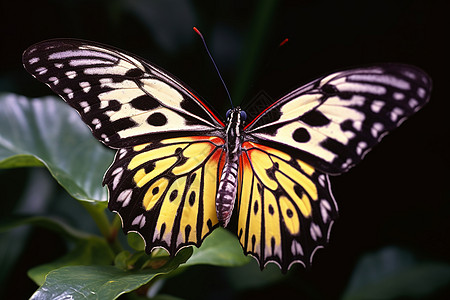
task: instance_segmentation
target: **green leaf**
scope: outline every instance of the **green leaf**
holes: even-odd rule
[[[143,251],[145,248],[145,243],[141,235],[135,232],[129,232],[127,235],[127,241],[130,246],[135,250],[139,251]]]
[[[343,298],[347,300],[354,299],[386,299],[409,298],[423,298],[450,284],[450,265],[446,263],[442,263],[429,261],[418,261],[411,252],[394,247],[387,247],[378,252],[366,255],[358,262],[349,284]]]
[[[250,258],[244,255],[241,247],[235,235],[232,234],[223,228],[219,227],[210,234],[204,241],[200,248],[194,248],[194,252],[192,256],[183,266],[187,266],[201,264],[206,264],[218,266],[225,266],[229,267],[234,266],[238,266],[246,264],[250,261]]]
[[[189,258],[192,253],[191,246],[179,252],[177,256],[169,261],[165,265],[158,269],[149,269],[133,271],[125,271],[112,266],[74,266],[64,267],[53,271],[48,274],[44,284],[32,295],[31,299],[87,299],[115,299],[122,294],[132,291],[147,283],[158,275],[168,273],[175,269]]]
[[[102,178],[113,158],[114,153],[95,140],[87,127],[72,108],[57,97],[45,97],[38,99],[29,99],[23,96],[12,94],[0,94],[0,168],[6,168],[30,166],[46,166],[54,178],[76,199],[87,201],[105,201],[107,197],[106,189],[102,187]]]
[[[45,165],[36,157],[32,155],[20,154],[8,153],[8,151],[4,148],[0,146],[0,158],[7,157],[0,161],[0,168],[4,168],[4,169],[8,168],[29,167],[44,167]],[[12,155],[8,158],[7,155]]]
[[[149,267],[153,269],[158,268],[166,263],[170,259],[170,255],[158,256],[150,256],[145,253],[145,251],[140,251],[133,253],[128,252],[130,251],[124,250],[115,257],[114,264],[117,268],[125,270],[144,269]]]
[[[125,250],[124,250],[117,254],[114,260],[114,265],[118,268],[124,270],[128,270],[129,265],[129,261],[132,255],[129,251]]]

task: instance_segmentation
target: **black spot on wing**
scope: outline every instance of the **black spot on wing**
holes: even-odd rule
[[[291,209],[287,209],[286,211],[286,215],[290,218],[294,217],[292,216],[294,215],[292,210]]]
[[[189,186],[193,183],[195,179],[197,174],[196,173],[192,173],[189,178],[188,184]]]
[[[300,143],[305,143],[309,141],[311,137],[308,131],[304,128],[298,128],[293,132],[292,136],[294,140]]]
[[[294,190],[296,194],[299,198],[302,198],[303,194],[303,190],[301,186],[299,185],[295,185],[294,188]]]
[[[118,111],[120,110],[122,105],[121,104],[118,100],[112,100],[108,101],[108,103],[107,110],[110,111]]]
[[[257,186],[258,193],[262,196],[263,194],[263,189],[260,183],[258,181]]]
[[[144,167],[144,169],[147,174],[154,170],[156,165],[155,166],[155,162],[153,161],[149,161],[151,162],[146,163]]]
[[[137,78],[143,77],[144,73],[141,69],[137,68],[131,68],[133,69],[129,69],[125,74],[126,77]]]
[[[192,191],[189,197],[189,200],[188,201],[190,206],[192,207],[195,203],[196,194],[195,191]]]
[[[175,200],[178,194],[178,190],[173,190],[170,195],[169,198],[169,199],[171,202]]]
[[[185,241],[188,241],[189,240],[189,236],[191,231],[191,226],[188,224],[185,228]]]
[[[157,100],[150,96],[146,95],[142,95],[142,96],[137,97],[131,101],[130,102],[131,106],[134,108],[145,111],[154,109],[160,106],[159,102]]]
[[[155,187],[154,189],[153,187],[152,194],[154,195],[158,194],[159,190],[159,187]]]
[[[320,89],[323,94],[324,94],[325,98],[327,98],[335,96],[339,96],[339,98],[344,99],[350,99],[353,95],[353,93],[345,91],[339,91],[334,85],[330,84],[324,84]]]
[[[268,209],[268,210],[271,216],[272,215],[274,214],[274,209],[272,205],[270,203]]]
[[[251,238],[251,251],[254,252],[255,252],[256,236],[253,234]]]
[[[329,124],[331,120],[327,118],[324,114],[317,110],[311,110],[303,115],[300,119],[300,120],[309,125],[315,127],[325,126]]]
[[[254,204],[253,211],[254,209],[254,214],[256,215],[257,214],[259,209],[258,202],[259,201],[255,201]]]
[[[332,96],[337,94],[339,92],[335,86],[334,85],[326,84],[321,87],[321,91],[328,96]]]
[[[156,112],[152,114],[147,118],[147,122],[149,125],[156,126],[162,126],[166,125],[168,121],[166,116],[163,114],[159,112]]]

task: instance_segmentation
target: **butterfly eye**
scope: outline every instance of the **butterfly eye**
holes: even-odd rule
[[[229,109],[226,113],[226,119],[228,119],[231,113],[231,109]]]
[[[246,120],[247,116],[247,115],[245,111],[241,111],[240,114],[241,120],[244,121]]]

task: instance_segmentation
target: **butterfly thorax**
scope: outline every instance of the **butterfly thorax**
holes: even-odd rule
[[[226,154],[225,161],[220,181],[216,199],[216,211],[220,226],[226,227],[231,217],[236,197],[238,176],[239,162],[239,158],[241,154],[243,123],[245,120],[245,113],[238,107],[228,110],[227,117],[227,124],[225,128],[225,134],[226,138],[225,149]]]

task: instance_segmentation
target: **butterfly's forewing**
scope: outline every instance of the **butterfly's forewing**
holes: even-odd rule
[[[49,87],[79,112],[82,119],[91,129],[94,136],[108,146],[119,149],[113,163],[104,176],[104,183],[109,189],[109,208],[121,216],[124,232],[136,231],[145,239],[147,252],[156,247],[163,247],[173,255],[181,248],[187,245],[200,245],[203,240],[218,224],[214,204],[219,174],[223,166],[223,123],[206,105],[179,81],[164,71],[136,56],[111,47],[92,42],[69,39],[58,39],[39,43],[24,51],[23,62],[26,70]]]
[[[295,261],[307,266],[309,265],[316,250],[322,247],[327,243],[331,227],[337,215],[337,207],[331,192],[327,176],[303,162],[288,154],[273,148],[250,142],[244,142],[239,175],[240,187],[238,205],[238,236],[246,254],[252,254],[258,261],[262,269],[270,261],[277,263],[285,272]]]
[[[122,219],[123,227],[126,232],[134,231],[140,233],[146,241],[146,249],[149,253],[154,247],[163,247],[174,255],[180,248],[191,244],[199,246],[204,238],[218,225],[214,202],[218,184],[218,179],[224,163],[223,140],[219,138],[197,136],[199,137],[180,137],[153,141],[149,143],[119,150],[112,165],[105,175],[104,183],[108,185],[110,195],[109,208],[113,211],[118,212]]]
[[[305,161],[325,173],[336,174],[344,172],[360,161],[367,152],[387,133],[398,126],[408,117],[423,106],[428,100],[431,88],[431,80],[423,71],[411,66],[395,64],[387,64],[379,66],[348,70],[325,76],[288,94],[276,102],[245,127],[246,135],[249,140],[282,150]]]
[[[223,124],[207,106],[180,82],[171,75],[138,57],[118,49],[92,42],[70,39],[57,39],[42,42],[29,47],[23,55],[23,63],[27,71],[48,86],[79,112],[83,120],[91,129],[95,137],[110,147],[121,148],[144,143],[158,135],[170,136],[195,135],[214,135],[215,131],[223,127]]]

